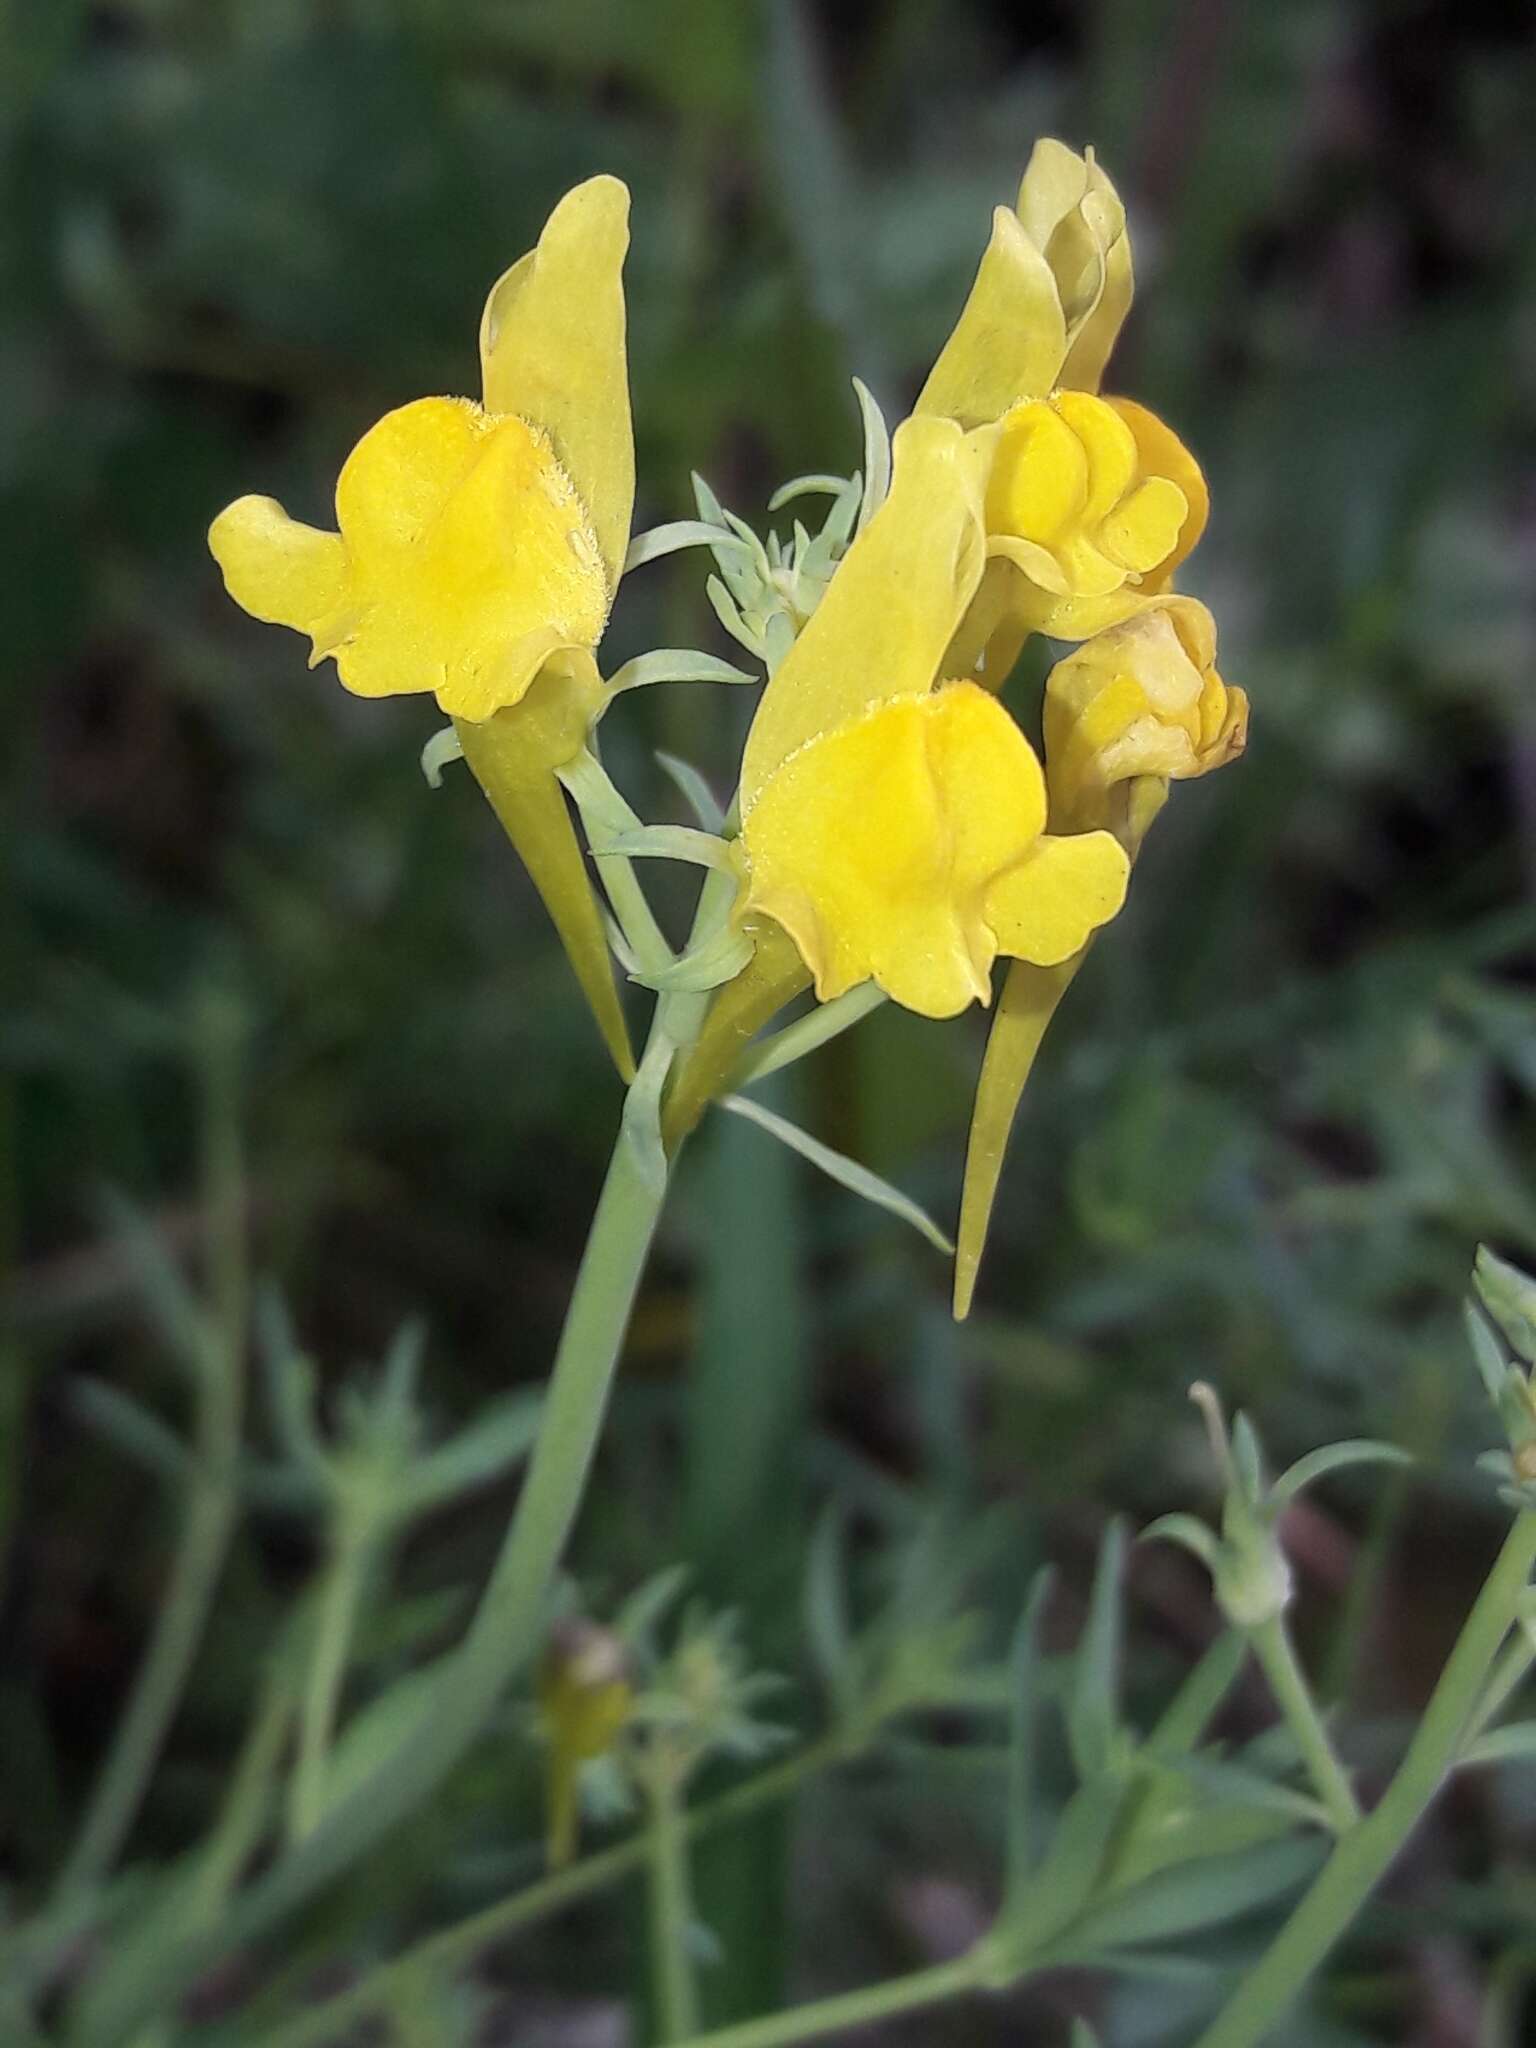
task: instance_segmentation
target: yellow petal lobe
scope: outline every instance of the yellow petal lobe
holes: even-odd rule
[[[549,216],[536,248],[507,271],[487,296],[480,333],[484,404],[491,413],[516,414],[544,432],[587,508],[611,595],[618,583],[628,543],[634,496],[634,456],[626,349],[626,312],[621,273],[628,247],[629,192],[619,179],[606,175],[588,180],[563,197]]]
[[[346,688],[368,697],[434,691],[448,715],[481,721],[519,701],[553,651],[595,647],[607,615],[608,587],[587,511],[543,434],[518,417],[491,414],[467,400],[428,397],[387,414],[359,443],[341,471],[336,493],[339,536],[299,526],[268,500],[241,500],[216,520],[209,539],[233,596],[249,610],[309,634],[316,659],[332,654]]]
[[[293,521],[274,499],[246,495],[217,515],[209,530],[209,546],[221,570],[230,596],[254,618],[311,633],[340,610],[347,583],[345,551],[339,536]]]
[[[1032,958],[1059,958],[1063,934],[1076,934],[1069,951],[1120,907],[1126,864],[1119,848],[1101,834],[1081,854],[1062,859],[1040,837],[1046,814],[1042,773],[1028,741],[992,694],[961,681],[934,692],[884,703],[807,745],[783,764],[762,790],[743,827],[751,905],[786,927],[812,972],[818,996],[825,1002],[870,977],[894,1000],[922,1014],[942,1018],[989,997],[991,967],[998,951],[1020,949]]]
[[[1013,566],[1007,609],[1016,631],[1039,631],[1061,638],[1084,638],[1134,613],[1163,589],[1202,531],[1208,502],[1200,471],[1174,434],[1141,407],[1064,389],[1012,409],[1002,420],[986,492],[987,552]]]
[[[1118,841],[1106,830],[1063,837],[1043,835],[1026,857],[999,877],[986,894],[986,914],[1003,953],[1041,967],[1057,966],[1080,951],[1092,932],[1115,916],[1125,901],[1130,862]]]

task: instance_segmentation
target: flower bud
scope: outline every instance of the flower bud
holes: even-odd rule
[[[1208,609],[1192,598],[1173,596],[1152,603],[1134,617],[1091,638],[1054,667],[1045,686],[1044,730],[1052,828],[1076,832],[1107,827],[1137,846],[1171,781],[1201,776],[1237,757],[1246,743],[1248,707],[1244,692],[1226,685],[1215,667],[1215,627]]]

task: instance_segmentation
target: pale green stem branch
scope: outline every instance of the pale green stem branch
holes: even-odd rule
[[[372,1543],[365,1532],[347,1527],[344,1508],[333,1553],[327,1563],[315,1617],[315,1634],[306,1676],[300,1717],[298,1749],[289,1797],[289,1834],[294,1841],[304,1839],[318,1823],[324,1811],[329,1756],[357,1619],[372,1559]]]
[[[209,1227],[211,1317],[196,1376],[193,1460],[186,1479],[186,1501],[179,1542],[153,1633],[75,1843],[58,1880],[56,1897],[62,1900],[90,1888],[110,1873],[132,1829],[179,1704],[207,1618],[237,1514],[247,1292],[236,1020],[210,1002],[203,1024],[203,1199]]]
[[[1360,1808],[1352,1786],[1337,1757],[1298,1661],[1282,1614],[1248,1631],[1250,1643],[1264,1670],[1276,1702],[1294,1738],[1315,1789],[1337,1831],[1342,1834],[1360,1821]]]
[[[1515,1523],[1449,1659],[1403,1761],[1376,1809],[1340,1839],[1324,1868],[1290,1916],[1274,1943],[1196,2044],[1196,2048],[1254,2048],[1289,2009],[1302,1988],[1347,1929],[1426,1811],[1455,1763],[1492,1666],[1518,1613],[1536,1556],[1536,1512],[1526,1512]]]
[[[650,1816],[648,1831],[648,1896],[651,1963],[659,2042],[678,2043],[696,2032],[698,2024],[698,1997],[690,1948],[693,1916],[687,1842],[676,1784],[664,1761],[660,1761],[649,1786]]]

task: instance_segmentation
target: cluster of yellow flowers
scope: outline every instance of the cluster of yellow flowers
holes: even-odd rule
[[[1040,1038],[1090,939],[1122,906],[1131,863],[1172,779],[1201,775],[1242,751],[1247,702],[1218,676],[1211,614],[1171,584],[1206,523],[1207,493],[1197,464],[1172,432],[1138,404],[1099,394],[1105,368],[1132,299],[1132,262],[1123,206],[1098,164],[1048,140],[1035,148],[1014,209],[1000,208],[970,299],[894,443],[889,493],[852,540],[770,675],[744,749],[731,854],[744,989],[757,980],[764,1002],[721,990],[714,1005],[738,1030],[810,982],[823,1004],[865,983],[932,1018],[989,1002],[996,956],[1011,960],[977,1096],[960,1231],[955,1306],[967,1309],[1009,1127]],[[634,488],[622,282],[629,195],[614,178],[597,177],[558,204],[537,245],[493,287],[481,327],[483,402],[427,397],[390,414],[365,436],[340,472],[334,533],[295,523],[272,499],[243,497],[216,519],[209,538],[232,596],[253,615],[302,630],[355,693],[433,692],[544,896],[622,1071],[632,1070],[603,921],[557,776],[585,753],[609,696],[595,658],[627,557]],[[996,694],[1034,633],[1075,644],[1046,682],[1042,759]]]

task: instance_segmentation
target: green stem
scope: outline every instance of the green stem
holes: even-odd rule
[[[296,1842],[311,1833],[323,1815],[328,1760],[356,1623],[371,1559],[371,1544],[362,1532],[343,1526],[338,1532],[334,1552],[328,1563],[315,1617],[315,1635],[307,1671],[299,1725],[298,1749],[289,1797],[289,1833]]]
[[[1249,1631],[1249,1641],[1264,1670],[1276,1702],[1295,1739],[1315,1789],[1337,1831],[1342,1834],[1360,1822],[1360,1808],[1352,1786],[1338,1760],[1295,1653],[1283,1616],[1279,1615]]]
[[[1377,1808],[1344,1836],[1264,1957],[1196,2044],[1196,2048],[1253,2048],[1284,2015],[1302,1988],[1348,1927],[1427,1809],[1455,1761],[1490,1670],[1515,1619],[1536,1557],[1536,1512],[1526,1512],[1516,1521],[1453,1650],[1405,1757]]]
[[[652,1844],[644,1831],[610,1849],[588,1856],[416,1944],[403,1955],[375,1969],[359,1983],[265,2035],[262,2048],[313,2048],[391,2003],[398,1982],[415,1970],[446,1973],[464,1965],[481,1951],[629,1877],[643,1866]],[[743,1785],[683,1815],[683,1831],[691,1841],[739,1821],[792,1794],[805,1779],[842,1759],[848,1753],[839,1739],[827,1739],[757,1775]]]
[[[690,1950],[693,1915],[687,1841],[676,1785],[663,1759],[656,1770],[650,1788],[651,1811],[648,1838],[650,1949],[658,2042],[682,2042],[699,2027],[697,1989]]]
[[[510,1681],[526,1666],[537,1644],[549,1585],[577,1512],[600,1433],[611,1382],[666,1190],[665,1177],[625,1123],[610,1163],[550,1376],[541,1430],[506,1538],[465,1638],[447,1660],[422,1717],[393,1754],[235,1902],[216,1929],[162,1949],[125,1979],[107,1971],[83,2000],[77,2039],[93,2048],[124,2042],[222,1955],[265,1934],[382,1840],[442,1782],[476,1738]]]
[[[182,1696],[237,1517],[247,1291],[242,1150],[239,1126],[237,1020],[211,998],[199,1030],[203,1041],[203,1197],[209,1228],[211,1319],[196,1378],[194,1448],[179,1544],[152,1636],[75,1844],[58,1881],[57,1896],[64,1899],[99,1883],[113,1867],[133,1826]]]
[[[979,1947],[954,1960],[902,1976],[868,1988],[815,2001],[784,2012],[694,2036],[683,2048],[780,2048],[921,2009],[958,1995],[979,1990],[986,1985],[985,1952]]]

